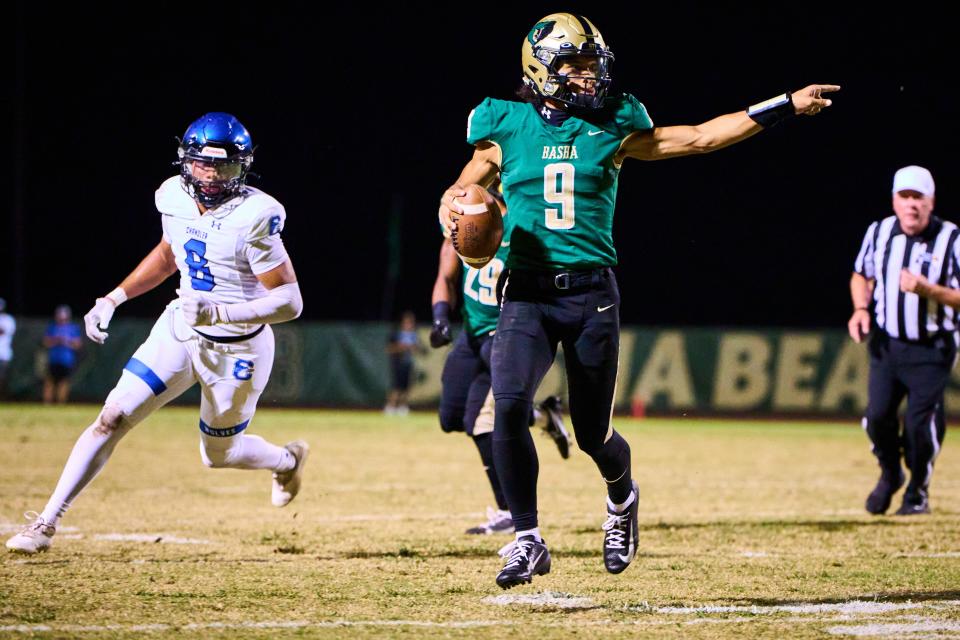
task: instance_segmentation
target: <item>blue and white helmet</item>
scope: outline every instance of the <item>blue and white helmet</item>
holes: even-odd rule
[[[211,112],[200,117],[187,128],[178,148],[178,154],[181,173],[181,185],[192,198],[206,207],[214,207],[239,195],[244,186],[247,175],[253,161],[253,149],[252,139],[246,128],[231,114],[220,112]]]

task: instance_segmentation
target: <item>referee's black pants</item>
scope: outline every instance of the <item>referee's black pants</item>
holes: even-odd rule
[[[630,451],[625,440],[613,430],[611,420],[619,353],[619,291],[612,270],[603,268],[590,271],[561,274],[511,270],[502,276],[502,307],[492,350],[492,386],[495,400],[494,455],[497,471],[517,532],[537,527],[537,492],[538,458],[527,424],[535,391],[552,364],[559,344],[563,345],[569,393],[568,408],[578,446],[593,458],[608,483],[608,494],[614,503],[626,502],[631,492]]]
[[[908,495],[925,495],[945,433],[944,393],[956,356],[956,347],[951,335],[940,336],[920,343],[890,338],[879,329],[869,342],[870,364],[868,407],[864,419],[864,427],[873,445],[873,452],[880,464],[882,470],[899,475],[901,448],[911,477],[907,490]],[[898,408],[906,395],[907,403],[902,436],[898,416]]]

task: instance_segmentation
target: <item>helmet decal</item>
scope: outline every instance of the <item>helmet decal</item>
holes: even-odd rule
[[[548,21],[538,22],[528,34],[527,38],[531,45],[535,45],[539,42],[551,32],[557,21]]]
[[[525,83],[537,96],[563,104],[568,108],[594,110],[602,108],[612,81],[610,70],[614,57],[597,28],[584,16],[568,13],[555,13],[547,16],[538,21],[526,35],[522,45],[522,67]],[[589,72],[585,73],[580,64],[575,58],[590,58],[596,62],[589,65]],[[573,65],[576,74],[568,69],[561,72],[568,65]]]

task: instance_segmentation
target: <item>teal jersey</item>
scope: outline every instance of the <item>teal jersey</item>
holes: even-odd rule
[[[597,117],[586,120],[571,116],[560,126],[553,126],[543,120],[532,104],[487,98],[471,112],[468,121],[467,141],[472,144],[489,141],[497,145],[501,152],[500,175],[509,215],[504,218],[504,240],[509,249],[505,263],[507,268],[540,270],[585,269],[616,265],[617,259],[612,238],[612,224],[620,166],[613,159],[624,139],[633,132],[652,128],[653,124],[644,106],[630,94],[607,99],[607,106]]]
[[[473,268],[461,260],[461,273],[462,295],[461,315],[464,329],[471,338],[494,334],[500,313],[500,308],[496,298],[496,288],[499,277],[504,267],[507,248],[502,244],[492,260],[480,269]]]
[[[463,301],[461,311],[464,329],[472,337],[491,335],[495,332],[500,312],[496,297],[496,285],[504,264],[503,258],[507,249],[501,248],[493,259],[486,265],[479,269],[462,264]]]

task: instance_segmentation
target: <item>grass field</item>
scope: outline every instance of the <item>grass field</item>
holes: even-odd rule
[[[541,528],[553,555],[553,573],[505,593],[493,583],[502,561],[495,554],[507,537],[467,537],[460,532],[481,520],[491,499],[474,446],[462,434],[442,435],[431,413],[388,419],[376,413],[260,410],[250,430],[278,443],[302,437],[314,447],[302,494],[284,510],[269,505],[269,473],[206,469],[199,460],[196,410],[165,409],[135,429],[120,445],[109,464],[65,518],[51,551],[36,557],[0,554],[0,637],[437,638],[834,637],[960,638],[960,444],[948,439],[932,484],[931,517],[868,517],[861,506],[877,475],[864,433],[854,424],[618,419],[616,425],[632,444],[634,474],[641,488],[640,551],[633,565],[619,577],[605,574],[602,563],[603,486],[590,459],[577,450],[563,462],[549,440],[539,437]],[[5,537],[18,528],[22,511],[42,508],[76,437],[95,415],[96,407],[49,408],[20,406],[0,408],[0,527]]]

